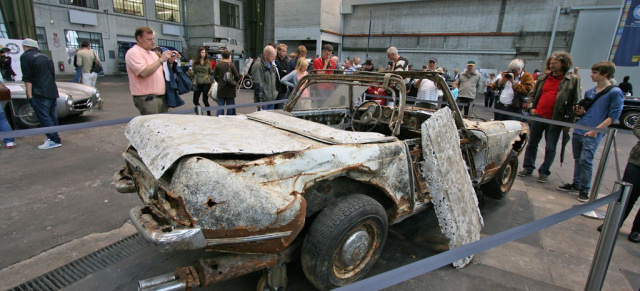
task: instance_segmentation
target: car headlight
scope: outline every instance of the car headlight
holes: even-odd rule
[[[67,95],[67,99],[66,101],[68,106],[72,106],[73,104],[73,99],[71,95]]]

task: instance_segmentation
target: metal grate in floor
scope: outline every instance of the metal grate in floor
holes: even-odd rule
[[[58,290],[71,285],[87,276],[121,260],[150,245],[148,242],[137,233],[79,259],[62,266],[47,273],[10,289],[12,291],[24,291],[28,290],[41,291],[49,291]]]

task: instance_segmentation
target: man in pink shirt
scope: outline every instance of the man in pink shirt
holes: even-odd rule
[[[165,93],[165,79],[163,71],[163,63],[169,60],[173,61],[181,56],[175,51],[165,51],[159,58],[156,53],[151,51],[155,46],[155,38],[154,31],[148,27],[138,27],[135,32],[135,37],[138,43],[126,52],[125,58],[131,93],[133,97],[134,104],[139,111],[141,115],[161,113],[167,112],[167,105],[164,97]]]

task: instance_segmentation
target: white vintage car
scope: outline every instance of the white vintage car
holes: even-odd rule
[[[94,110],[94,108],[101,109],[103,102],[100,96],[100,92],[96,88],[82,84],[66,82],[56,82],[58,89],[59,97],[57,101],[56,112],[59,118],[75,115],[79,115],[85,112]],[[31,128],[39,126],[39,121],[35,114],[26,97],[25,86],[23,82],[18,81],[14,82],[7,82],[3,84],[11,91],[11,102],[7,102],[4,109],[8,119],[12,121],[12,116],[17,123],[17,126],[21,128]]]
[[[515,121],[464,120],[443,79],[431,72],[375,73],[360,72],[347,75],[335,70],[334,74],[311,74],[301,79],[282,111],[260,111],[246,115],[221,118],[187,115],[155,115],[135,117],[124,130],[131,144],[124,153],[125,167],[114,176],[116,189],[121,192],[137,192],[144,205],[129,212],[132,222],[144,237],[164,251],[203,249],[220,252],[211,258],[202,259],[192,267],[181,268],[175,273],[140,282],[141,291],[204,286],[262,269],[269,269],[258,283],[258,290],[282,290],[286,285],[286,272],[282,265],[299,257],[306,277],[319,289],[326,290],[347,284],[363,277],[375,263],[385,243],[388,226],[442,202],[437,194],[444,187],[432,187],[434,179],[448,180],[453,189],[467,182],[473,210],[461,212],[463,216],[479,213],[474,192],[498,199],[507,195],[514,181],[518,164],[518,155],[525,147],[528,135],[528,125]],[[430,79],[442,87],[447,108],[439,111],[410,106],[406,101],[404,78]],[[384,105],[378,100],[357,101],[370,86],[386,89],[393,96]],[[435,145],[442,150],[459,156],[458,160],[434,159]],[[427,129],[429,122],[441,120],[449,127]],[[442,144],[446,134],[449,138],[448,147]],[[455,204],[459,200],[452,199],[445,203]],[[453,175],[454,169],[464,175]]]

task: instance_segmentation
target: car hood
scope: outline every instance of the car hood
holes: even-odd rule
[[[157,180],[178,160],[185,155],[204,154],[272,155],[281,153],[301,151],[310,147],[310,143],[304,143],[289,137],[282,131],[260,122],[248,120],[245,116],[227,117],[220,118],[203,116],[162,114],[135,117],[125,128],[125,135],[140,157]]]
[[[74,100],[82,100],[90,98],[94,94],[95,88],[93,87],[76,83],[64,82],[56,82],[60,98],[66,97],[67,95],[71,95]],[[8,82],[4,84],[11,90],[12,98],[26,99],[26,95],[25,86],[23,82],[18,81],[16,82]]]

